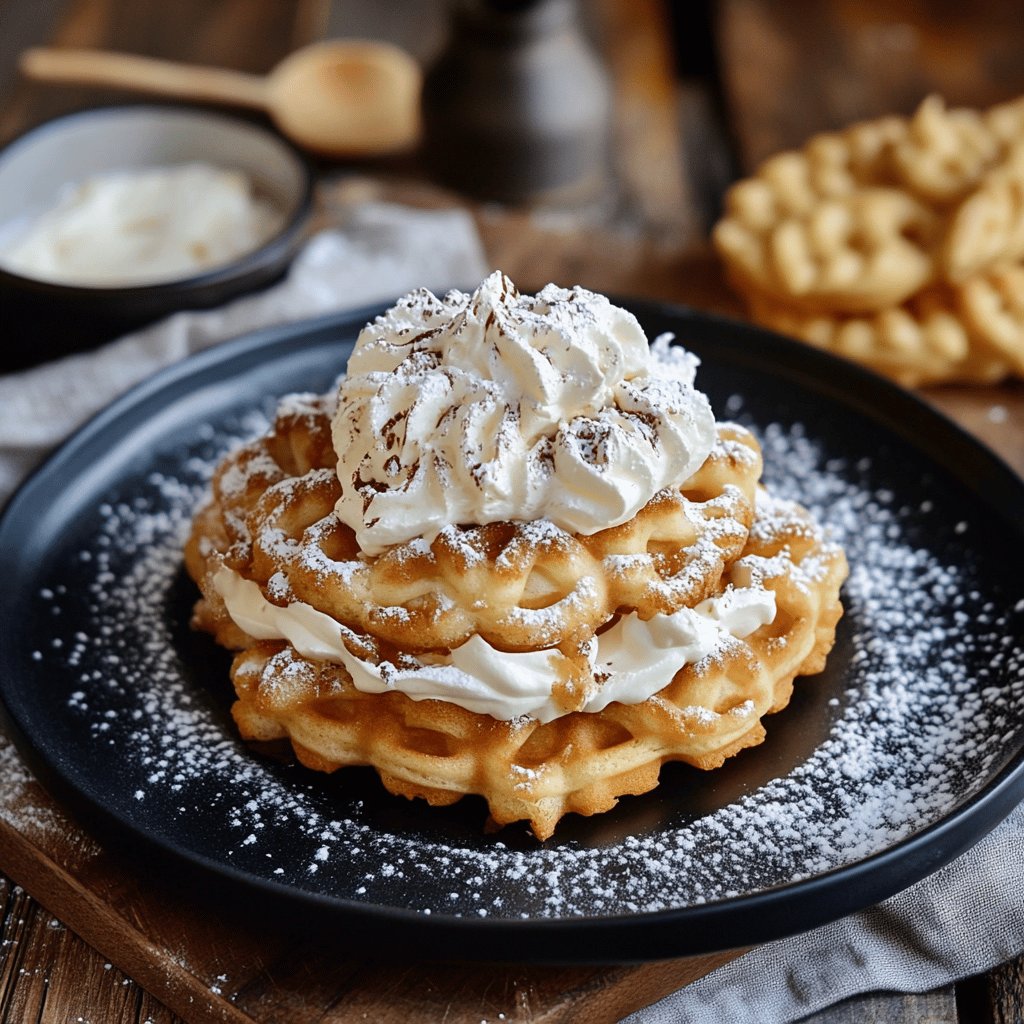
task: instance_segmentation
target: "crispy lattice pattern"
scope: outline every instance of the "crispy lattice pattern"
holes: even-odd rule
[[[656,787],[662,763],[679,760],[707,770],[720,766],[727,757],[764,740],[763,716],[787,705],[796,675],[820,672],[834,641],[835,626],[842,613],[838,592],[847,570],[843,554],[797,504],[772,500],[762,492],[743,555],[730,566],[719,585],[746,586],[757,580],[776,594],[777,618],[744,640],[732,640],[699,664],[685,667],[654,696],[636,705],[612,703],[599,713],[574,712],[543,725],[532,719],[501,721],[435,700],[414,701],[399,692],[371,696],[356,690],[343,666],[304,659],[284,642],[254,642],[236,656],[231,673],[238,697],[233,713],[243,736],[253,740],[289,739],[299,759],[313,769],[329,771],[348,765],[373,765],[390,792],[445,806],[472,792],[486,798],[494,824],[526,820],[541,840],[551,834],[560,818],[571,811],[588,815],[610,810],[622,795],[642,793]]]
[[[197,516],[186,551],[186,564],[205,595],[196,610],[196,623],[229,647],[245,645],[211,582],[221,564],[258,583],[266,599],[279,605],[301,600],[352,629],[408,652],[449,651],[475,634],[509,651],[557,647],[573,657],[593,632],[620,610],[635,610],[645,617],[695,604],[714,593],[727,566],[738,557],[746,540],[762,463],[758,446],[750,433],[735,425],[720,426],[718,441],[702,467],[680,490],[661,490],[631,521],[588,537],[574,536],[544,521],[447,528],[431,542],[416,541],[398,545],[371,559],[360,555],[353,532],[332,514],[339,494],[330,435],[331,400],[310,395],[293,397],[282,407],[270,432],[229,456],[214,475],[212,502]]]
[[[1024,258],[1024,141],[1018,141],[1011,149],[1007,159],[983,178],[976,189],[959,207],[951,219],[942,255],[947,276],[952,280],[969,282],[972,276],[995,267],[1014,264]]]
[[[939,97],[928,97],[911,118],[886,117],[811,138],[800,150],[775,155],[728,191],[725,217],[716,226],[713,238],[734,287],[744,295],[754,320],[859,361],[908,385],[947,381],[994,381],[1014,373],[1024,376],[1024,337],[1009,328],[1013,301],[998,298],[1024,257],[1024,98],[984,111],[947,107]]]
[[[737,219],[727,219],[717,226],[715,238],[720,250],[728,255],[730,272],[750,288],[807,310],[873,311],[904,300],[934,277],[932,251],[938,228],[937,217],[924,205],[898,189],[862,189],[845,196],[823,198],[805,213],[782,218],[764,230],[754,231]]]
[[[940,96],[930,96],[924,100],[909,122],[902,138],[894,142],[891,148],[891,160],[899,180],[914,194],[938,206],[958,201],[970,193],[978,184],[984,174],[999,159],[1002,147],[1001,141],[991,129],[980,112],[965,108],[948,109]]]
[[[985,339],[995,351],[1012,364],[1017,374],[1024,378],[1024,265],[1011,265],[996,268],[974,277],[960,288],[960,303],[964,319],[980,337]]]

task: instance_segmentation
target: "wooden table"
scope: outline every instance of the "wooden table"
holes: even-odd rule
[[[998,83],[985,75],[1024,27],[998,24],[997,4],[972,4],[973,20],[961,13],[944,37],[924,4],[902,5],[888,20],[882,4],[800,3],[773,5],[755,0],[726,0],[682,25],[685,33],[709,32],[718,43],[719,78],[673,76],[665,10],[654,0],[623,4],[605,0],[587,10],[612,74],[616,93],[616,201],[574,210],[518,210],[468,202],[425,182],[414,159],[360,167],[326,168],[320,206],[324,220],[368,197],[382,197],[421,205],[458,204],[474,212],[489,260],[528,290],[553,280],[740,315],[703,238],[731,159],[737,168],[831,123],[908,105],[929,83],[950,88],[966,65],[981,69],[964,101],[989,102],[1013,87],[1024,94],[1024,72],[1008,71]],[[612,1021],[699,976],[732,955],[633,967],[575,969],[404,965],[397,969],[381,961],[337,962],[323,972],[324,954],[291,935],[240,933],[229,920],[209,919],[113,850],[102,848],[35,784],[6,740],[0,739],[0,1022],[171,1023],[177,1021],[283,1022],[418,1021]],[[384,5],[222,0],[43,0],[33,6],[0,0],[0,141],[55,114],[122,96],[20,85],[8,72],[15,50],[46,40],[62,45],[103,46],[260,72],[331,24],[371,26]],[[918,996],[876,995],[850,1000],[813,1019],[818,1022],[913,1021],[1007,1022],[1024,1020],[1023,958],[955,986]],[[1024,475],[1024,391],[1019,383],[995,388],[929,389],[925,397],[995,449]],[[861,89],[815,90],[793,73],[794,61],[771,63],[758,43],[772,37],[785,55],[817,32],[814,66],[824,75],[845,59],[861,70]],[[437,8],[424,1],[384,29],[407,45],[436,46]],[[902,45],[902,71],[886,90],[884,54]],[[731,151],[722,128],[722,98],[737,145]]]

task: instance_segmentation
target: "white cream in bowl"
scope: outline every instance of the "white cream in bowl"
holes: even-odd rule
[[[0,246],[0,267],[19,275],[53,283],[97,287],[139,286],[190,278],[229,263],[258,248],[282,227],[283,212],[256,194],[251,181],[245,174],[199,162],[171,166],[114,171],[99,174],[67,187],[54,199],[54,205],[19,230],[9,231]]]

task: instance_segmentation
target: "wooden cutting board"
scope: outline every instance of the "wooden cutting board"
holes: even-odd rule
[[[301,921],[285,932],[253,913],[210,909],[194,891],[183,891],[167,877],[154,877],[152,865],[96,841],[34,779],[10,741],[0,733],[0,869],[121,970],[190,1024],[346,1024],[350,1022],[478,1024],[483,1022],[612,1023],[735,958],[735,952],[634,966],[586,967],[544,967],[510,964],[394,963],[385,949],[366,950],[366,956],[354,961],[350,949],[321,935],[304,934]]]

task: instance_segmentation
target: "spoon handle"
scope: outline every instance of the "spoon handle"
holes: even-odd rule
[[[21,71],[30,78],[53,83],[72,83],[115,87],[202,102],[214,102],[263,109],[267,102],[266,80],[262,77],[218,68],[195,66],[119,53],[80,49],[46,48],[30,48],[22,53],[19,63]]]

